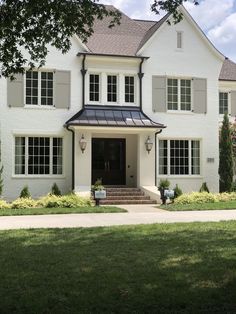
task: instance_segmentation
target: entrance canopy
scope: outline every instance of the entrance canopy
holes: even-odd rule
[[[86,105],[86,106],[66,122],[66,126],[95,126],[116,127],[120,127],[151,128],[165,128],[164,124],[157,123],[152,120],[145,114],[141,111],[139,107],[108,106],[96,105],[98,106],[90,105]]]

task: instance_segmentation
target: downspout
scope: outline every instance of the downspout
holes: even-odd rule
[[[161,133],[162,131],[162,129],[158,131],[155,133],[155,186],[157,186],[157,135]]]
[[[82,78],[82,109],[84,109],[85,103],[85,77],[87,70],[86,71],[85,66],[86,54],[83,55],[82,66],[81,70]]]
[[[74,191],[75,185],[74,178],[75,180],[74,168],[75,170],[75,134],[74,130],[68,128],[70,127],[67,125],[66,128],[68,131],[72,132],[72,191]]]
[[[142,71],[142,65],[145,59],[146,58],[142,57],[141,60],[139,67],[138,78],[139,76],[139,95],[140,109],[142,113],[142,79],[144,75],[144,73]]]

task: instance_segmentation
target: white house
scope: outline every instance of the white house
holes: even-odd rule
[[[47,193],[55,181],[63,192],[73,190],[81,194],[89,194],[91,186],[97,178],[102,178],[104,185],[140,187],[150,194],[157,191],[156,186],[161,178],[168,178],[173,186],[177,183],[185,191],[199,190],[202,183],[207,182],[210,191],[218,191],[218,158],[219,90],[229,92],[231,85],[227,85],[227,75],[219,82],[220,71],[225,58],[209,41],[185,9],[181,8],[183,19],[180,23],[169,25],[166,21],[172,17],[167,15],[158,22],[138,20],[134,20],[122,14],[121,25],[109,29],[107,19],[96,22],[93,36],[84,45],[75,35],[72,39],[72,47],[69,53],[64,55],[52,48],[49,53],[45,68],[17,76],[16,81],[1,79],[0,103],[1,107],[1,139],[2,163],[4,167],[4,197],[11,199],[17,197],[23,186],[27,184],[34,198]],[[147,145],[150,141],[154,145],[149,153]],[[86,147],[83,152],[81,148],[85,143]],[[236,90],[234,82],[231,87]]]

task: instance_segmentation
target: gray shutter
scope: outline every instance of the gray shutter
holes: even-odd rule
[[[231,98],[231,116],[236,116],[236,91],[232,91],[230,92]]]
[[[164,76],[153,76],[152,79],[152,106],[153,112],[165,112],[167,111],[166,98],[166,77]]]
[[[7,79],[7,103],[9,107],[24,107],[24,78],[23,74],[16,74],[14,80]]]
[[[69,71],[63,71],[59,70],[55,72],[55,107],[61,109],[66,109],[70,108],[70,103],[71,83],[71,72]]]
[[[196,113],[207,113],[207,79],[198,78],[194,78],[193,81],[193,112]]]

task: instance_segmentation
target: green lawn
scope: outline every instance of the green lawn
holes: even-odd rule
[[[4,216],[23,215],[37,215],[56,214],[60,214],[81,213],[109,213],[124,212],[128,212],[124,209],[118,208],[119,207],[105,206],[92,206],[90,207],[66,208],[37,208],[17,209],[0,209],[0,216]]]
[[[194,313],[231,314],[236,313],[236,222],[222,222],[218,223],[165,224],[142,226],[81,229],[59,229],[0,231],[0,310],[0,314],[11,313],[33,314],[40,313],[52,314],[97,313],[154,313],[173,314]]]
[[[236,201],[231,201],[227,202],[222,202],[212,203],[194,204],[189,204],[183,205],[175,204],[161,205],[160,208],[171,211],[184,211],[203,210],[211,210],[230,209],[236,209]]]

